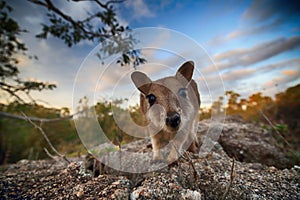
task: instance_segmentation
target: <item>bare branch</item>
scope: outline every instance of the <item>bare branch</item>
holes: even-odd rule
[[[193,175],[195,183],[199,182],[198,181],[198,174],[195,167],[193,162],[189,155],[188,155],[187,151],[184,152],[185,154],[186,155],[182,157],[187,160],[192,167],[193,171]]]
[[[50,153],[47,148],[44,148],[45,153],[51,158],[54,160],[57,160],[57,158]]]
[[[66,120],[70,120],[71,119],[75,116],[79,114],[84,112],[85,110],[78,112],[72,115],[66,117],[54,118],[51,119],[43,118],[32,117],[16,115],[0,111],[0,116],[3,116],[8,118],[17,119],[28,121],[28,119],[35,122],[46,123],[50,122],[54,122]]]
[[[91,1],[95,2],[101,7],[106,8],[111,4],[117,4],[125,2],[127,0],[114,0],[108,1],[104,4],[100,2],[102,1],[96,0],[73,0],[71,1],[76,2]]]
[[[283,137],[281,133],[277,130],[273,124],[269,119],[263,112],[262,110],[259,110],[260,113],[269,124],[272,128],[284,142],[291,148],[292,148],[288,141]]]
[[[111,4],[117,4],[125,2],[127,0],[113,0],[109,1],[105,4],[107,7]]]
[[[44,131],[41,127],[41,126],[38,125],[31,121],[31,119],[26,116],[28,115],[26,115],[23,113],[22,113],[26,120],[30,123],[41,132],[41,133],[48,144],[53,152],[55,152],[56,155],[57,153],[57,155],[68,163],[70,163],[70,162],[66,157],[65,155],[59,153],[52,144],[48,137]]]
[[[4,82],[5,81],[0,82],[0,89],[6,92],[13,97],[15,97],[18,102],[22,103],[26,103],[21,97],[18,93],[20,92],[28,97],[32,103],[36,103],[36,102],[32,97],[30,94],[31,91],[36,90],[40,91],[43,89],[51,89],[57,86],[53,84],[43,83],[44,82],[29,81],[21,81],[21,80],[17,78],[18,79],[11,79],[17,84],[8,84]]]
[[[73,25],[77,24],[76,23],[71,17],[63,13],[63,12],[53,5],[53,3],[49,0],[45,0],[46,3],[45,3],[41,1],[35,0],[28,0],[28,1],[33,3],[36,4],[40,5],[47,8],[48,9],[54,12],[63,18],[67,21],[69,22]]]
[[[22,103],[26,103],[25,102],[21,97],[18,97],[20,96],[15,93],[17,92],[15,92],[9,88],[7,88],[1,87],[2,90],[8,93],[12,96],[16,98],[17,100],[18,101]]]
[[[235,176],[234,169],[235,160],[236,159],[232,158],[232,163],[231,167],[230,180],[222,197],[222,200],[225,200],[226,197],[232,184],[233,180]]]
[[[184,151],[184,154],[181,154],[174,143],[172,142],[173,147],[174,147],[177,152],[177,154],[181,156],[182,158],[188,162],[189,162],[190,166],[192,166],[193,172],[194,182],[197,183],[199,179],[198,176],[198,174],[195,167],[193,162],[191,158],[188,154],[187,151]]]
[[[77,2],[90,1],[96,2],[99,6],[105,8],[105,4],[104,4],[97,0],[72,0],[73,2]]]

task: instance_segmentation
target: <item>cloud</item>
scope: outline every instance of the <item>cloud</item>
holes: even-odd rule
[[[247,37],[255,35],[278,31],[282,32],[281,31],[288,28],[282,26],[288,23],[298,26],[300,19],[300,3],[296,0],[292,0],[287,2],[282,0],[254,0],[245,12],[242,14],[239,27],[231,32],[225,35],[219,35],[211,39],[208,43],[208,45],[218,46],[231,41],[238,38]],[[291,32],[296,31],[292,27]]]
[[[232,40],[244,37],[248,37],[251,36],[268,32],[273,31],[277,28],[279,28],[282,22],[281,20],[277,20],[269,24],[256,26],[256,27],[249,26],[245,26],[248,28],[239,28],[231,32],[224,36],[222,35],[217,36],[211,39],[208,43],[208,45],[217,46],[217,45],[221,45]]]
[[[224,73],[221,75],[223,80],[226,82],[228,82],[235,81],[233,82],[240,81],[242,79],[248,78],[252,76],[256,71],[255,69],[240,69],[238,70],[234,70]]]
[[[168,43],[170,39],[171,35],[170,31],[166,29],[166,30],[161,31],[159,35],[156,36],[154,40],[153,41],[153,36],[149,35],[145,35],[145,32],[143,31],[140,33],[137,31],[140,35],[137,37],[142,37],[140,36],[144,37],[140,39],[143,43],[147,43],[142,45],[144,45],[148,47],[149,48],[143,48],[141,51],[142,55],[146,57],[147,60],[155,59],[155,57],[157,53],[157,47],[161,47],[161,48],[168,44]]]
[[[18,67],[23,68],[25,68],[33,64],[33,60],[28,58],[28,56],[22,54],[18,54],[17,57],[18,63]]]
[[[277,55],[294,49],[300,47],[300,36],[294,36],[289,38],[278,38],[274,40],[258,44],[250,48],[230,50],[216,55],[213,58],[216,63],[217,67],[221,70],[235,67],[240,66],[248,66],[262,61]]]
[[[287,75],[292,76],[298,73],[296,72],[298,71],[292,70],[283,70],[282,73],[283,75]]]
[[[121,67],[117,64],[112,64],[105,67],[103,65],[102,69],[99,69],[99,65],[96,65],[95,69],[88,72],[90,73],[89,77],[94,80],[96,80],[88,84],[95,86],[96,84],[96,91],[105,92],[103,91],[109,90],[113,90],[113,88],[119,85],[123,85],[122,86],[126,85],[130,83],[130,74],[133,70],[134,69],[128,66]],[[101,76],[97,76],[100,74],[101,71]],[[98,71],[96,74],[95,70]]]
[[[278,89],[284,90],[288,85],[289,83],[298,79],[299,79],[300,75],[300,71],[298,70],[282,70],[281,72],[281,76],[274,77],[272,80],[265,82],[263,86],[266,88],[270,88],[271,91],[275,89],[277,90]],[[278,87],[280,88],[274,88],[274,86]]]
[[[154,17],[155,15],[148,7],[143,0],[137,0],[133,1],[127,1],[125,2],[125,6],[132,9],[132,18],[137,19],[144,17]]]
[[[295,76],[297,70],[293,70],[296,69],[300,66],[300,59],[287,59],[289,60],[285,60],[274,63],[253,68],[247,69],[248,68],[238,69],[232,70],[221,73],[222,79],[223,77],[224,82],[233,84],[239,81],[250,79],[257,76],[258,75],[268,76],[268,73],[272,73],[277,71],[279,69],[285,69],[280,71],[282,75],[286,75]]]
[[[300,5],[298,0],[291,0],[287,2],[288,1],[280,0],[254,0],[248,9],[244,12],[243,17],[243,19],[253,21],[260,21],[258,22],[266,21],[274,19],[282,19],[282,20],[295,18],[299,18],[300,16]]]
[[[287,59],[276,62],[269,64],[247,68],[234,68],[227,70],[220,71],[220,74],[224,82],[225,90],[233,90],[241,94],[242,98],[246,98],[250,94],[256,91],[260,90],[265,92],[267,96],[272,96],[280,91],[284,90],[288,87],[300,81],[300,72],[298,69],[300,65],[300,59],[296,58],[297,59]],[[224,89],[215,81],[219,79],[218,74],[212,71],[211,73],[205,73],[208,74],[204,77],[197,79],[199,85],[199,90],[204,98],[210,99],[212,94],[216,97],[224,95]],[[217,99],[214,97],[213,101]]]
[[[266,72],[273,71],[277,69],[280,69],[288,67],[289,68],[299,68],[300,64],[300,59],[288,59],[286,60],[280,61],[276,63],[273,63],[266,65],[260,67],[260,71],[262,72]]]

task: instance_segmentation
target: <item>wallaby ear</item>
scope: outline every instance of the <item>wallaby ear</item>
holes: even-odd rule
[[[141,92],[146,95],[148,94],[152,81],[151,80],[147,75],[141,72],[137,71],[136,71],[131,74],[131,78],[135,85],[139,90]]]
[[[176,74],[176,78],[186,83],[186,84],[190,82],[192,78],[193,74],[194,66],[194,62],[192,61],[188,61],[184,63],[178,70]]]

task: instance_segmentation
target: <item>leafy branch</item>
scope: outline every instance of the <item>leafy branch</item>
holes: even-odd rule
[[[30,92],[34,90],[39,91],[46,89],[53,90],[56,86],[55,84],[40,82],[42,81],[28,81],[22,80],[19,76],[20,71],[17,66],[19,62],[16,56],[19,55],[26,55],[27,48],[25,44],[18,39],[18,36],[22,33],[27,32],[26,30],[22,29],[16,21],[8,15],[14,10],[4,1],[0,1],[0,88],[4,93],[8,94],[13,97],[18,101],[24,103],[26,102],[22,98],[22,94],[25,94],[30,100],[34,101],[32,97],[30,96]],[[36,55],[34,58],[36,59]],[[28,57],[31,58],[31,56]]]
[[[95,11],[91,13],[87,13],[86,17],[82,19],[74,19],[74,16],[67,15],[64,11],[54,4],[52,0],[27,0],[32,3],[48,9],[47,16],[50,24],[42,24],[42,32],[36,37],[46,39],[50,35],[63,40],[66,45],[70,47],[84,41],[89,41],[94,43],[101,42],[101,46],[100,50],[96,55],[102,60],[109,56],[116,54],[122,54],[117,61],[121,66],[133,64],[134,68],[135,67],[146,62],[146,59],[142,58],[139,50],[135,50],[134,46],[138,41],[134,39],[128,27],[120,24],[115,11],[114,5],[122,3],[126,0],[108,1],[105,4],[98,0],[66,0],[69,2],[89,2],[92,4]]]
[[[139,65],[146,62],[139,50],[135,50],[134,47],[137,42],[129,28],[120,24],[116,14],[115,5],[122,3],[126,0],[112,0],[104,3],[99,0],[66,0],[67,3],[74,2],[88,2],[92,4],[93,10],[87,13],[84,19],[76,19],[76,16],[69,15],[57,5],[57,1],[49,0],[26,0],[31,3],[47,9],[46,15],[48,19],[47,23],[42,24],[42,32],[36,36],[39,38],[46,39],[51,35],[63,41],[69,47],[84,41],[88,41],[94,43],[101,42],[101,47],[97,55],[102,61],[106,58],[112,55],[119,55],[117,63],[123,66],[132,64],[134,68]],[[17,38],[22,34],[27,31],[19,26],[18,22],[11,18],[9,14],[14,10],[8,5],[5,0],[0,0],[0,90],[12,97],[19,102],[26,103],[24,99],[24,95],[32,102],[36,103],[29,93],[32,91],[41,91],[46,89],[51,90],[57,87],[55,84],[38,81],[30,81],[22,80],[19,76],[19,72],[18,65],[19,61],[17,57],[20,55],[25,55],[28,50],[25,44]],[[37,59],[36,55],[27,57]]]

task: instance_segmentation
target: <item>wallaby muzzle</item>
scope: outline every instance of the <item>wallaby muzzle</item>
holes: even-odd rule
[[[179,113],[175,112],[168,112],[165,120],[166,125],[174,129],[178,129],[179,126],[181,121],[181,117],[180,117]]]

